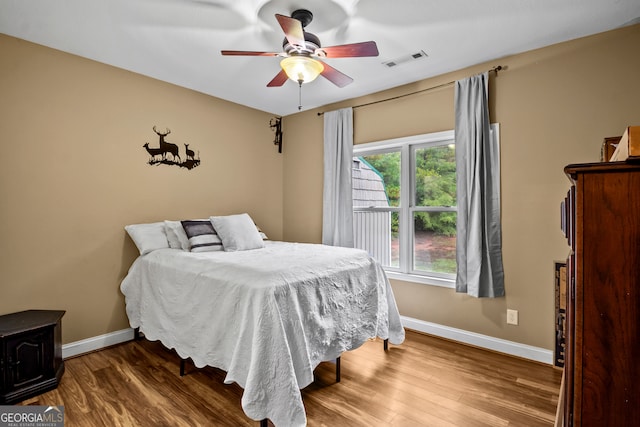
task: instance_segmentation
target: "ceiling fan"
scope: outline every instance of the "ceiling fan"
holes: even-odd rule
[[[313,81],[317,76],[321,75],[339,87],[343,87],[353,82],[352,78],[334,68],[325,62],[321,61],[315,58],[371,57],[379,55],[376,43],[372,41],[326,47],[322,47],[319,38],[315,35],[303,30],[312,20],[314,15],[309,11],[304,9],[294,10],[290,17],[278,14],[274,15],[285,33],[282,52],[267,52],[222,50],[221,55],[242,56],[277,56],[285,58],[281,61],[282,70],[268,83],[266,87],[281,87],[289,78],[301,85]]]

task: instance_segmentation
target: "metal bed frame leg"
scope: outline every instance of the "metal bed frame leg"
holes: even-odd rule
[[[180,375],[181,377],[185,375],[185,363],[186,359],[182,359],[181,357],[180,364]]]
[[[339,383],[341,380],[341,358],[339,355],[336,359],[336,383]]]
[[[385,339],[384,342],[384,351],[387,351],[388,349],[388,339]]]
[[[134,329],[134,341],[139,341],[141,338],[140,329],[141,328],[137,327],[135,328]]]
[[[268,427],[268,420],[266,419],[262,419],[260,422],[260,427]]]

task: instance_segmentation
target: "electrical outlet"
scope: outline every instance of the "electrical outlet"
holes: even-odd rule
[[[507,309],[507,324],[516,325],[518,325],[518,312],[517,310]]]

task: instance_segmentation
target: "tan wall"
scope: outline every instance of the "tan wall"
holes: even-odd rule
[[[449,289],[393,280],[393,288],[402,315],[547,349],[553,349],[554,310],[553,262],[567,257],[568,247],[559,229],[559,205],[570,185],[562,169],[569,163],[599,161],[602,138],[621,135],[627,125],[640,125],[640,57],[635,54],[640,43],[640,25],[613,31],[494,61],[385,92],[326,107],[320,111],[328,111],[387,98],[459,79],[501,65],[508,68],[490,81],[491,120],[501,124],[503,250],[507,297],[497,299],[475,299]],[[284,208],[285,240],[319,242],[321,238],[322,184],[322,117],[314,110],[285,117]],[[453,86],[354,110],[355,144],[454,128]],[[519,310],[520,326],[506,325],[506,308]]]
[[[282,239],[282,175],[283,157],[272,144],[273,133],[269,126],[270,115],[132,73],[9,37],[0,34],[1,67],[0,73],[0,117],[2,157],[0,172],[0,254],[0,314],[33,308],[67,310],[63,322],[63,341],[67,343],[126,328],[128,324],[119,284],[138,253],[123,228],[127,224],[172,219],[198,218],[218,214],[248,212],[272,239]],[[149,157],[142,146],[146,141],[157,148],[158,140],[151,127],[155,125],[172,129],[166,140],[180,145],[180,154],[184,155],[184,142],[200,155],[201,165],[191,170],[172,166],[147,164]]]
[[[66,309],[62,339],[67,343],[128,327],[119,284],[137,253],[123,229],[125,224],[247,211],[273,239],[320,242],[322,206],[322,119],[315,110],[284,117],[284,155],[275,150],[268,114],[0,34],[0,50],[3,54],[0,70],[0,115],[3,165],[0,169],[0,215],[1,255],[0,314],[32,308]],[[356,105],[452,81],[500,64],[509,68],[491,81],[491,120],[501,124],[503,240],[507,297],[495,300],[470,298],[447,289],[397,281],[392,283],[402,315],[549,349],[553,346],[553,260],[562,260],[569,251],[559,231],[559,204],[569,184],[561,169],[568,163],[598,160],[602,138],[620,134],[628,124],[640,124],[640,84],[637,78],[640,60],[634,53],[640,43],[639,25],[503,59],[322,109],[326,111],[350,105]],[[451,129],[453,125],[453,91],[450,87],[355,110],[355,143]],[[202,165],[190,171],[176,167],[148,165],[142,143],[158,144],[152,125],[173,130],[168,141],[188,144],[201,155]],[[520,310],[520,326],[505,325],[506,307]]]

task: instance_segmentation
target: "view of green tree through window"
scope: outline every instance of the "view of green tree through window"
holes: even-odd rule
[[[356,246],[367,250],[389,270],[414,275],[452,279],[456,272],[456,221],[457,217],[455,145],[452,131],[437,134],[425,135],[390,141],[388,145],[380,143],[354,147],[353,191],[354,199],[354,221]]]
[[[414,148],[415,169],[414,220],[414,269],[443,273],[455,274],[456,270],[455,240],[456,232],[456,183],[455,148],[453,144],[432,147]]]

